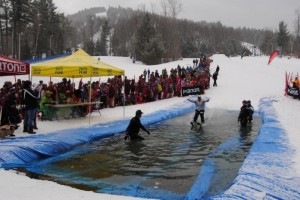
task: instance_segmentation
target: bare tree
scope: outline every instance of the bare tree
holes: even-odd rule
[[[142,12],[142,13],[146,13],[146,9],[147,11],[146,6],[145,4],[139,4],[138,6],[138,10]]]
[[[0,19],[3,23],[1,26],[1,37],[2,51],[1,53],[5,55],[9,55],[9,43],[10,39],[12,39],[10,32],[11,30],[9,23],[10,18],[9,17],[9,13],[11,12],[10,3],[8,0],[1,0],[0,3]]]
[[[181,0],[167,0],[167,3],[170,14],[173,20],[171,20],[171,29],[169,30],[172,30],[170,35],[171,41],[170,47],[171,51],[171,57],[175,60],[180,57],[181,57],[181,53],[180,51],[181,45],[179,35],[178,35],[176,19],[179,13],[181,12],[182,8],[182,4]]]
[[[168,13],[168,6],[166,0],[161,0],[160,2],[162,10],[162,15],[165,17],[167,17]]]
[[[295,37],[293,39],[293,43],[292,45],[294,54],[299,57],[300,53],[300,12],[298,8],[295,12],[296,16],[296,18],[294,22],[295,33]]]
[[[152,14],[155,14],[156,12],[156,5],[153,3],[152,2],[150,6],[151,8]]]
[[[294,22],[295,28],[295,36],[298,37],[300,36],[300,12],[298,8],[295,12],[296,16],[296,18]]]
[[[182,11],[182,4],[181,0],[167,0],[168,2],[168,7],[171,13],[171,17],[176,18],[177,18],[178,14]]]
[[[87,30],[89,31],[88,35],[89,33],[90,40],[92,40],[94,35],[94,16],[90,15],[89,14],[86,18],[87,24]]]

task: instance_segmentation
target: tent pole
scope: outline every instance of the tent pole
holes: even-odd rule
[[[89,97],[89,101],[90,105],[88,106],[89,112],[89,125],[90,127],[91,115],[92,109],[91,105],[91,101],[92,87],[91,88],[92,82],[92,77],[90,77],[90,88]]]
[[[125,75],[123,75],[124,80],[124,84],[123,95],[123,119],[125,119],[125,97],[126,99],[125,91],[125,87],[126,83],[125,79]]]

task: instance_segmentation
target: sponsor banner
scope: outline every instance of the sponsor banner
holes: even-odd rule
[[[300,98],[300,96],[299,89],[297,88],[295,88],[288,86],[287,94],[290,96],[294,97],[295,98]]]
[[[203,91],[201,86],[197,86],[193,87],[182,87],[182,96],[194,95],[198,95],[203,94]]]
[[[6,72],[4,73],[13,74],[26,74],[27,70],[26,72],[26,64],[22,64],[16,63],[6,62],[0,61],[0,72],[2,73]]]
[[[11,58],[5,57],[0,55],[0,76],[4,76],[19,75],[23,75],[30,74],[30,66],[28,63],[17,60]]]

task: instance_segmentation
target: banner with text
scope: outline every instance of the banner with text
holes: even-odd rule
[[[287,94],[290,96],[291,96],[295,98],[300,98],[300,96],[299,89],[297,88],[292,87],[288,86]]]
[[[203,94],[203,90],[201,86],[197,86],[193,87],[182,87],[182,96],[194,95],[198,95]]]

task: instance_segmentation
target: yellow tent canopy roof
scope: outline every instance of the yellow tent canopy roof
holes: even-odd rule
[[[79,49],[79,50],[69,56],[55,60],[42,63],[35,65],[31,67],[31,75],[34,76],[60,77],[73,78],[98,77],[101,76],[124,75],[125,71],[108,64],[104,63],[103,62],[92,57],[83,50]]]

